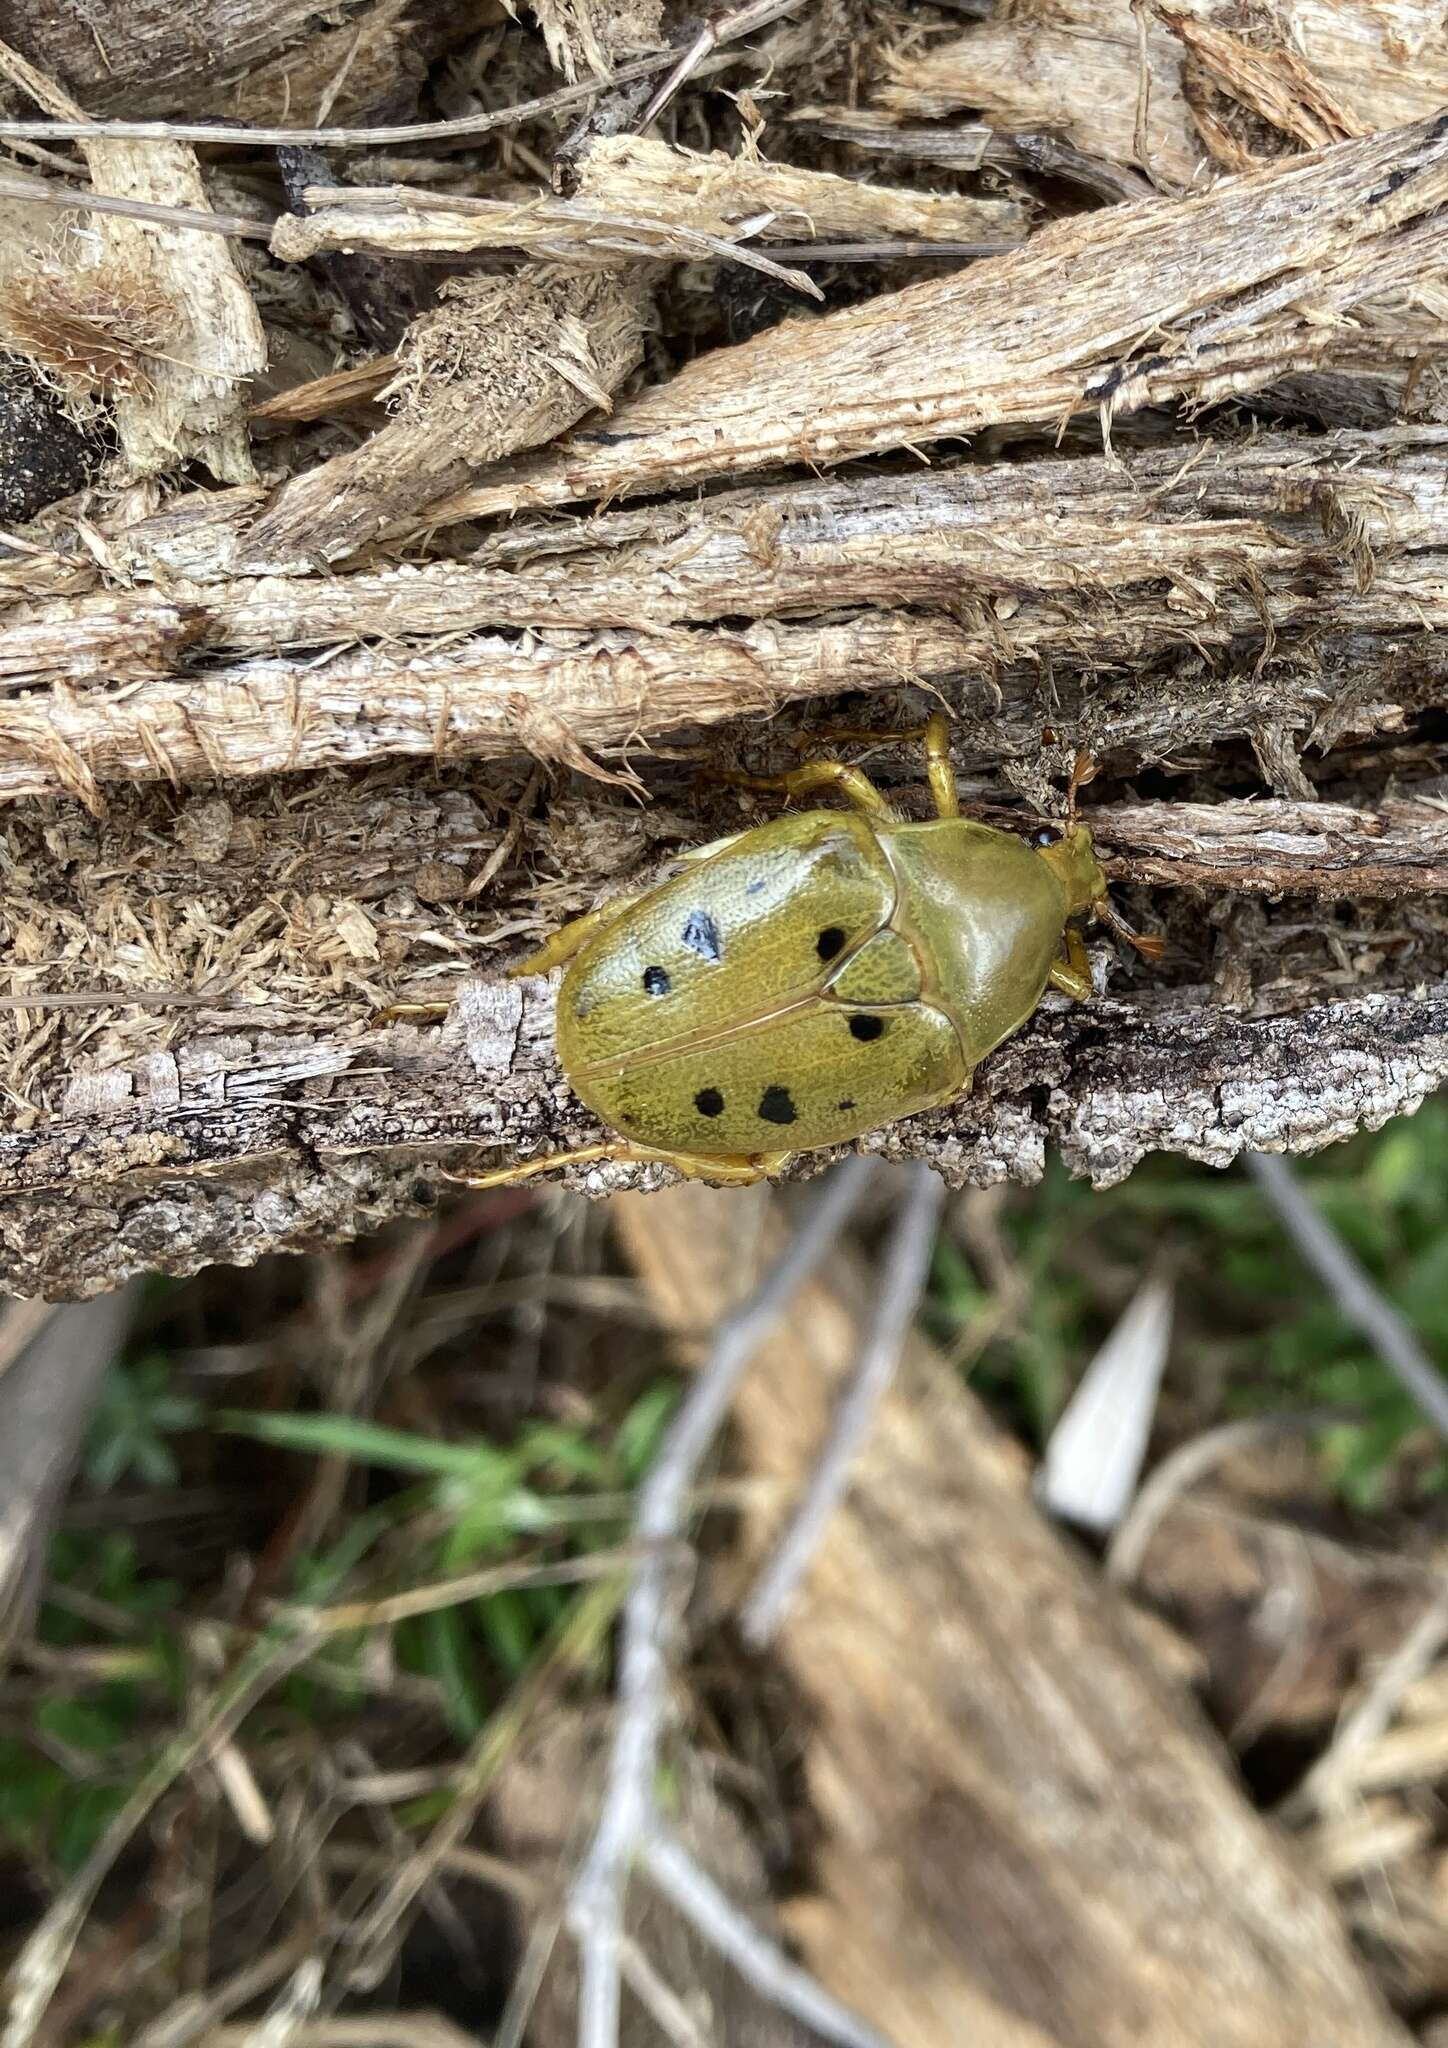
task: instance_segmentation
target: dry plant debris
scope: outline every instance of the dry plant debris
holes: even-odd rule
[[[1429,9],[1296,0],[1269,24],[1223,10],[1035,0],[982,20],[898,14],[879,0],[760,0],[701,24],[657,7],[575,3],[533,15],[360,0],[339,20],[247,0],[197,0],[172,21],[145,4],[112,70],[33,0],[16,0],[6,49],[0,341],[85,429],[98,470],[0,539],[0,1043],[9,1111],[0,1139],[0,1278],[20,1291],[89,1294],[129,1275],[341,1236],[421,1201],[442,1168],[591,1134],[552,1060],[548,989],[501,982],[506,958],[553,922],[759,811],[702,783],[701,758],[778,765],[848,696],[850,724],[947,704],[966,801],[997,822],[1056,812],[1077,749],[1099,760],[1089,804],[1117,883],[1170,949],[1155,976],[1099,948],[1097,1003],[1043,1014],[988,1066],[972,1099],[869,1142],[971,1182],[1039,1173],[1048,1143],[1101,1183],[1162,1147],[1221,1162],[1254,1145],[1310,1148],[1414,1106],[1448,1073],[1444,791],[1445,351],[1443,32]],[[393,998],[452,1000],[443,1029],[368,1023]],[[85,196],[144,198],[153,220],[85,211]],[[904,791],[912,768],[893,751],[870,764]]]

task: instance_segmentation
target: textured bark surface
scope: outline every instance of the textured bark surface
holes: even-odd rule
[[[1444,275],[1436,211],[1448,190],[1447,116],[1272,165],[1249,178],[1224,179],[1205,194],[1170,203],[1147,199],[1050,224],[1018,251],[699,358],[666,384],[620,407],[605,429],[574,435],[555,452],[445,503],[438,516],[473,517],[542,504],[630,495],[784,463],[824,465],[1002,425],[1055,423],[1082,409],[1113,417],[1176,400],[1203,405],[1306,370],[1381,367],[1442,347],[1443,311],[1427,283]],[[1390,322],[1374,316],[1387,296],[1395,300]]]
[[[334,118],[345,119],[414,92],[430,60],[502,13],[495,0],[342,0],[341,6],[312,0],[108,0],[102,33],[95,7],[43,0],[7,0],[4,35],[32,61],[72,91],[92,115],[274,118],[280,104],[299,122],[314,119],[323,94]]]
[[[504,981],[505,964],[555,923],[776,807],[707,786],[700,765],[784,766],[847,695],[850,724],[907,720],[944,701],[967,804],[1022,830],[1057,814],[1078,751],[1101,771],[1082,798],[1129,914],[1168,941],[1158,970],[1097,946],[1098,1000],[1076,1011],[1053,1002],[982,1069],[966,1101],[864,1141],[974,1181],[1039,1175],[1049,1145],[1102,1184],[1160,1148],[1224,1163],[1246,1147],[1312,1148],[1416,1106],[1448,1068],[1448,829],[1439,745],[1448,699],[1448,509],[1438,391],[1448,133],[1441,119],[1280,160],[1180,201],[1147,194],[1053,221],[1018,250],[656,370],[643,273],[471,278],[401,348],[402,408],[367,432],[350,372],[316,378],[268,482],[161,497],[131,449],[123,488],[49,512],[0,554],[0,938],[8,972],[0,1040],[10,1107],[0,1143],[0,1282],[23,1292],[94,1292],[148,1265],[175,1270],[338,1237],[428,1198],[439,1171],[596,1138],[554,1061],[549,989]],[[674,228],[700,206],[732,233],[742,208],[842,203],[848,179],[671,155]],[[659,147],[584,140],[569,172],[657,173]],[[1281,419],[1391,422],[1303,433],[1223,405],[1196,427],[1172,407],[1246,395]],[[857,750],[910,809],[918,763],[885,745]],[[395,998],[451,1003],[442,1027],[368,1025]],[[858,186],[858,225],[888,226],[899,193]],[[595,1194],[662,1173],[582,1174]],[[1103,160],[1066,156],[1088,192]],[[1115,159],[1116,190],[1142,190],[1139,171]]]
[[[1409,2038],[1367,1990],[1332,1908],[1282,1841],[1251,1811],[1186,1699],[1151,1674],[1116,1596],[1082,1568],[1034,1507],[1017,1464],[967,1391],[915,1339],[776,1645],[804,1728],[802,1764],[817,1825],[808,1891],[789,1908],[789,1925],[811,1969],[899,2048],[1136,2048],[1388,2048]],[[862,1297],[858,1274],[839,1260],[803,1293],[748,1373],[733,1411],[744,1469],[765,1483],[741,1519],[742,1570],[763,1562],[778,1518],[808,1479],[854,1344]],[[691,1188],[617,1208],[624,1245],[668,1323],[688,1336],[719,1317],[780,1240],[776,1197],[729,1197]]]
[[[301,477],[248,525],[257,502],[243,493],[188,500],[104,538],[109,565],[138,583],[105,589],[94,541],[11,572],[32,595],[0,621],[0,794],[84,793],[120,779],[244,777],[382,758],[533,755],[571,763],[686,728],[766,715],[792,703],[920,681],[940,688],[963,721],[963,761],[1035,760],[1044,726],[1060,731],[1059,762],[1077,745],[1151,761],[1246,734],[1291,735],[1296,746],[1393,731],[1415,712],[1448,701],[1448,660],[1434,631],[1448,616],[1448,429],[1426,426],[1317,438],[1274,435],[1072,457],[733,491],[567,523],[519,519],[456,561],[373,567],[340,577],[223,574],[273,550],[325,555],[406,489],[373,446],[427,436],[439,459],[452,459],[449,438],[424,415]],[[1280,748],[1271,777],[1285,793],[1304,789]]]

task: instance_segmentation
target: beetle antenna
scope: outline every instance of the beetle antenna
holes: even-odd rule
[[[1164,958],[1167,949],[1166,943],[1161,937],[1138,932],[1107,898],[1103,897],[1095,904],[1096,916],[1144,959],[1155,962]]]
[[[1077,821],[1077,798],[1080,787],[1094,779],[1098,771],[1098,764],[1085,751],[1078,751],[1074,760],[1067,791],[1067,829],[1074,828]]]

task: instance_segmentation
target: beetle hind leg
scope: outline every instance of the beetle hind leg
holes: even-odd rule
[[[949,721],[943,712],[936,711],[922,724],[901,728],[862,728],[828,726],[817,730],[814,737],[874,744],[921,743],[925,751],[927,776],[937,816],[943,819],[960,816],[960,805],[949,743]]]
[[[565,1168],[598,1163],[648,1164],[659,1163],[669,1166],[684,1177],[722,1186],[747,1186],[778,1173],[793,1155],[789,1152],[711,1157],[645,1147],[620,1140],[601,1142],[565,1152],[548,1153],[477,1174],[445,1175],[448,1180],[473,1190],[507,1186]]]
[[[790,796],[801,796],[824,790],[833,791],[866,815],[886,821],[893,820],[895,813],[882,793],[860,769],[834,759],[818,759],[775,775],[757,776],[727,770],[709,769],[709,779],[756,792],[777,792]]]

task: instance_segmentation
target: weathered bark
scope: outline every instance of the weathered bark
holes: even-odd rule
[[[1032,1505],[1018,1465],[967,1393],[916,1338],[774,1649],[804,1710],[803,1770],[816,1828],[809,1889],[788,1907],[789,1926],[815,1973],[899,2048],[1136,2048],[1308,2048],[1387,2048],[1408,2038],[1366,1986],[1333,1909],[1266,1823],[1251,1811],[1188,1702],[1145,1668],[1116,1598],[1083,1570]],[[757,1569],[784,1509],[810,1472],[865,1306],[858,1273],[839,1260],[805,1291],[747,1376],[733,1411],[744,1470],[765,1483],[741,1517],[740,1565]],[[779,1235],[770,1197],[720,1198],[693,1187],[615,1211],[626,1249],[668,1322],[692,1341],[724,1312]]]
[[[301,476],[248,533],[240,530],[252,500],[186,501],[115,536],[115,567],[162,583],[100,592],[94,559],[24,562],[15,575],[82,589],[12,607],[1,635],[0,796],[98,791],[115,778],[246,776],[397,756],[609,755],[643,738],[915,680],[939,686],[962,719],[962,762],[1033,759],[1048,725],[1062,745],[1149,759],[1263,730],[1323,748],[1347,733],[1389,732],[1448,696],[1448,658],[1433,630],[1448,616],[1448,512],[1442,428],[1145,449],[1115,462],[1083,457],[751,489],[560,524],[523,520],[482,541],[464,561],[369,569],[344,577],[218,577],[223,560],[299,546],[325,554],[397,485],[380,452],[391,427],[360,450]],[[321,662],[307,649],[364,641]],[[428,444],[447,460],[453,443],[435,431]]]
[[[780,464],[821,465],[978,433],[989,425],[1054,425],[1083,409],[1116,418],[1156,404],[1211,404],[1309,370],[1383,370],[1440,352],[1448,339],[1434,286],[1444,274],[1437,210],[1448,191],[1448,115],[1222,180],[1206,194],[1170,203],[1149,199],[1050,224],[1017,251],[707,355],[619,408],[605,429],[580,431],[547,456],[512,468],[433,509],[433,520],[481,517],[547,504],[634,495]]]
[[[34,63],[61,81],[94,116],[228,116],[239,119],[273,119],[282,105],[299,124],[313,120],[324,103],[339,122],[413,94],[428,62],[502,14],[495,0],[344,0],[340,8],[320,0],[108,0],[103,32],[98,33],[94,10],[47,0],[7,0],[4,34]]]
[[[360,447],[305,471],[282,487],[249,531],[244,550],[252,563],[313,564],[342,556],[399,521],[483,464],[552,439],[589,412],[609,406],[612,394],[640,361],[648,297],[628,279],[549,277],[529,270],[514,278],[459,280],[439,307],[415,324],[400,355],[397,380],[398,411]]]
[[[87,1012],[80,1019],[95,1048],[56,1058],[67,1013],[37,1009],[11,1065],[33,1104],[0,1140],[0,1288],[20,1294],[97,1292],[145,1268],[179,1272],[351,1234],[431,1199],[440,1162],[459,1172],[485,1158],[587,1142],[598,1130],[564,1085],[552,1046],[552,991],[542,983],[467,980],[441,1028],[289,1025],[287,996],[321,973],[365,995],[388,978],[378,952],[405,937],[389,931],[385,900],[364,910],[332,887],[243,933],[257,962],[278,960],[278,993],[271,1003],[184,1010],[169,1022],[121,1015],[126,1037],[100,1035]],[[1193,993],[1047,1007],[979,1073],[970,1098],[862,1141],[892,1157],[927,1157],[955,1184],[1038,1178],[1051,1143],[1074,1171],[1109,1186],[1153,1150],[1170,1150],[1223,1166],[1244,1149],[1312,1149],[1411,1110],[1448,1077],[1448,982],[1334,1000],[1316,999],[1291,986],[1263,989],[1264,1014],[1238,1015]],[[571,1184],[596,1195],[667,1178],[662,1168],[579,1169]],[[313,963],[284,959],[276,930],[300,943],[304,919]],[[415,952],[438,918],[410,917]],[[1304,1005],[1283,1016],[1269,1013],[1286,998]]]

